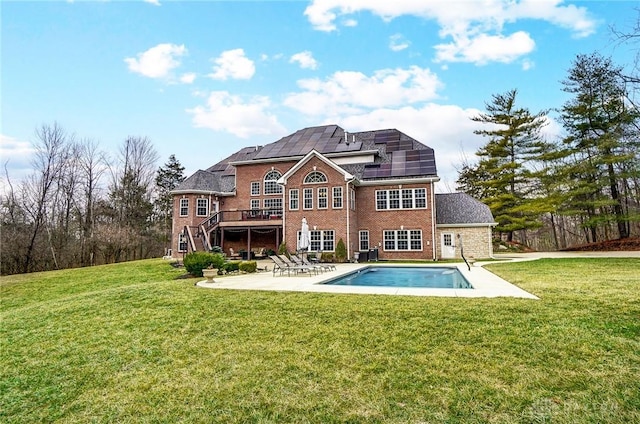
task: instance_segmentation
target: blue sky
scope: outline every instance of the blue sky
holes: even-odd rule
[[[609,26],[630,31],[638,17],[639,1],[488,0],[478,1],[379,0],[251,1],[2,1],[1,6],[1,158],[13,180],[27,174],[35,127],[55,121],[77,137],[97,140],[103,150],[113,155],[127,136],[149,136],[163,163],[174,153],[189,174],[213,164],[244,146],[269,143],[305,127],[334,123],[350,131],[396,128],[435,149],[442,191],[452,191],[462,157],[471,157],[484,140],[472,134],[477,125],[468,119],[483,110],[492,95],[518,88],[518,104],[533,112],[560,107],[567,98],[560,85],[577,54],[599,51],[621,66],[633,63],[632,47],[614,42]],[[561,132],[552,111],[546,133],[551,139]]]

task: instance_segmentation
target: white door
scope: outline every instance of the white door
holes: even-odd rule
[[[453,242],[454,238],[454,233],[441,233],[441,255],[442,259],[451,259],[455,258],[455,246]]]

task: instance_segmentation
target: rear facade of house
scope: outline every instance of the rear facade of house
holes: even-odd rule
[[[434,259],[459,257],[463,239],[465,256],[491,257],[491,229],[493,218],[485,205],[463,194],[435,195],[435,185],[438,181],[434,150],[396,129],[349,133],[335,124],[303,129],[268,145],[244,148],[207,169],[197,171],[174,190],[172,253],[175,258],[193,250],[207,250],[219,245],[227,255],[238,253],[245,257],[270,250],[277,251],[281,243],[285,243],[289,251],[296,251],[302,219],[306,218],[310,228],[310,251],[333,255],[340,239],[347,249],[347,259]],[[447,212],[437,219],[437,207]]]

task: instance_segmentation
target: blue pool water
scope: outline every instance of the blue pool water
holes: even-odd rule
[[[439,288],[458,289],[471,289],[473,288],[463,276],[458,269],[449,267],[385,267],[371,266],[366,268],[330,281],[324,284],[337,285],[368,286],[385,287]]]

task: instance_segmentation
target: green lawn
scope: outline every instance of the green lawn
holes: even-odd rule
[[[209,290],[194,287],[195,279],[176,279],[182,272],[158,260],[1,278],[0,422],[106,422],[342,423],[349,422],[412,423],[434,422],[487,423],[640,423],[640,259],[558,259],[494,264],[489,269],[542,298],[538,301],[512,298],[471,299]]]

